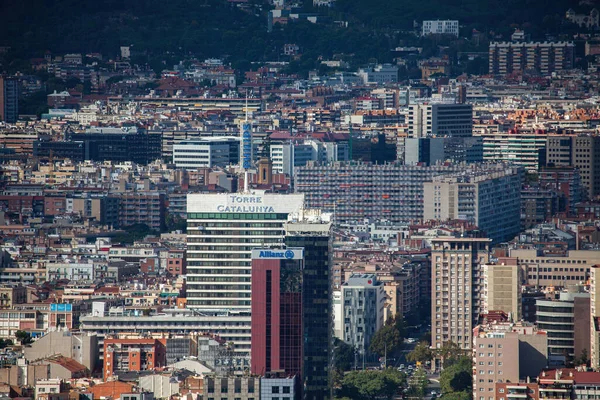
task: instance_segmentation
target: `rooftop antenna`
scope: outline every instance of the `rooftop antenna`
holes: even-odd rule
[[[250,140],[250,151],[252,151],[252,143],[251,134],[249,138],[244,138],[245,134],[246,128],[249,128],[248,119],[248,89],[246,89],[245,104],[245,120],[243,125],[242,134],[242,150],[244,153],[245,141],[246,139]],[[242,166],[244,169],[244,193],[249,193],[249,183],[248,181],[249,177],[248,170],[248,166],[244,165],[246,161],[245,162],[246,155],[244,154],[242,161]]]

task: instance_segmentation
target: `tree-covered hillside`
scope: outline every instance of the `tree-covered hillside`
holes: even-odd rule
[[[314,25],[307,22],[277,26],[271,34],[266,31],[268,4],[266,0],[250,0],[245,10],[234,3],[222,0],[4,0],[0,4],[0,46],[12,46],[14,56],[23,58],[39,56],[47,49],[55,53],[76,52],[99,52],[107,56],[116,55],[120,45],[133,45],[133,50],[145,55],[162,54],[168,51],[177,54],[193,54],[198,57],[218,57],[229,55],[232,62],[271,60],[278,60],[284,43],[297,43],[305,57],[299,62],[312,62],[319,56],[330,57],[335,54],[352,54],[359,62],[374,58],[380,61],[390,61],[389,48],[420,39],[406,33],[416,20],[446,18],[459,19],[466,33],[475,28],[481,31],[508,34],[516,27],[525,27],[534,38],[539,38],[548,33],[557,35],[565,31],[565,24],[561,22],[567,8],[576,6],[578,10],[587,11],[600,0],[588,0],[586,5],[574,5],[572,0],[338,0],[333,8],[313,9],[311,0],[306,0],[305,11],[328,15],[330,23]],[[349,21],[348,27],[340,28],[332,21]]]

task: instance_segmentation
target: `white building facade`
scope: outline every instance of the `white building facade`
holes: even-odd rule
[[[426,36],[434,34],[443,34],[452,35],[458,37],[459,35],[459,20],[427,20],[423,21],[422,30],[422,36]]]

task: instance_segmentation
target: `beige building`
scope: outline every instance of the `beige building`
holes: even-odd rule
[[[547,337],[544,331],[539,331],[533,324],[494,323],[496,324],[479,325],[473,331],[473,400],[495,400],[495,383],[515,382],[528,377],[536,377],[547,365]]]
[[[449,177],[435,177],[432,181],[423,183],[423,220],[451,220],[455,219],[466,220],[478,226],[491,239],[496,243],[512,240],[519,232],[520,217],[521,176],[523,172],[522,167],[507,167],[502,171],[472,171],[467,174]]]
[[[588,196],[591,198],[600,194],[600,136],[582,136],[572,136],[564,138],[553,138],[548,140],[546,151],[546,156],[547,162],[559,166],[571,166],[575,167],[579,170],[582,183],[588,191]]]
[[[27,290],[25,286],[17,285],[19,286],[4,286],[0,287],[0,308],[11,308],[13,305],[18,304],[27,303]]]
[[[600,265],[596,265],[591,268],[590,275],[590,352],[591,368],[598,371],[600,368],[600,288],[600,282],[597,281],[600,279]]]
[[[495,263],[485,264],[483,267],[483,298],[482,313],[487,313],[490,311],[503,311],[512,316],[512,320],[519,321],[522,315],[521,298],[521,286],[522,282],[520,269],[515,258],[501,258]]]
[[[589,250],[572,250],[563,255],[557,255],[545,256],[536,249],[509,249],[509,256],[517,259],[527,285],[539,287],[557,286],[564,287],[575,285],[581,283],[585,283],[589,277],[591,266],[600,264],[600,252]]]
[[[432,250],[431,254],[432,264],[432,321],[431,325],[432,333],[432,346],[439,349],[445,343],[451,341],[457,344],[464,349],[471,349],[472,341],[472,331],[478,319],[481,307],[480,294],[483,283],[481,276],[482,267],[489,262],[489,248],[491,240],[486,238],[438,238],[432,240]]]
[[[72,359],[85,366],[91,371],[95,369],[98,359],[99,349],[97,337],[95,334],[78,333],[65,331],[50,332],[33,342],[31,345],[24,348],[24,353],[25,359],[29,362],[39,360],[58,355]]]

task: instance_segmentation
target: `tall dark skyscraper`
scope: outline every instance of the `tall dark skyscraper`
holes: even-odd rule
[[[15,123],[18,119],[18,83],[17,79],[0,76],[0,120],[9,123]]]
[[[299,377],[305,399],[329,399],[329,369],[331,328],[331,297],[329,272],[331,255],[330,240],[331,223],[309,222],[293,222],[285,224],[286,235],[284,239],[285,248],[263,248],[252,250],[252,316],[251,371],[257,374],[276,372]]]

